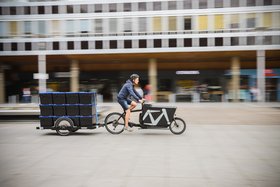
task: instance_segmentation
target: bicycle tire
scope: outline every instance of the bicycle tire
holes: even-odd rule
[[[108,114],[105,119],[105,126],[106,130],[112,134],[119,134],[123,132],[124,130],[124,124],[125,126],[124,122],[125,122],[123,115],[119,113],[115,112]],[[116,127],[120,126],[119,127],[119,128]]]
[[[186,129],[186,124],[184,120],[180,118],[176,118],[178,117],[174,118],[174,119],[170,125],[169,128],[172,133],[178,135],[182,134]],[[180,125],[182,129],[178,131],[177,131],[174,129],[179,127]]]

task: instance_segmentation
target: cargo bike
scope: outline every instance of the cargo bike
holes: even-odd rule
[[[80,129],[95,129],[101,126],[98,122],[97,101],[95,92],[48,92],[44,93],[40,93],[40,127],[37,127],[37,129],[47,129],[56,130],[57,133],[62,136],[66,136]]]
[[[141,129],[168,129],[174,134],[178,135],[183,133],[186,129],[186,124],[184,120],[180,118],[175,116],[176,107],[167,107],[159,106],[151,104],[147,104],[143,103],[141,109],[137,110],[133,110],[130,112],[140,112],[139,115],[139,123],[135,123],[129,122],[129,126],[132,127],[138,127]],[[113,134],[119,134],[123,132],[124,131],[125,115],[125,111],[122,113],[114,112],[107,115],[105,119],[105,124],[104,124],[107,131]]]

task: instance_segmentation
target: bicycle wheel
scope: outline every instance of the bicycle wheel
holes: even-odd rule
[[[124,130],[125,121],[123,116],[121,115],[123,114],[117,113],[110,113],[105,119],[105,126],[108,132],[110,132],[112,134],[119,134],[123,132]]]
[[[183,119],[179,118],[174,118],[173,122],[171,123],[169,128],[172,133],[178,135],[182,134],[185,130],[186,129],[186,125]]]
[[[64,117],[60,117],[62,118],[58,118],[55,122],[55,127],[57,127],[56,131],[59,135],[64,136],[68,136],[71,132],[74,124],[73,122],[70,118]]]

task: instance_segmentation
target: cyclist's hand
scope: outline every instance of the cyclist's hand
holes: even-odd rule
[[[139,100],[140,103],[143,104],[144,103],[144,99]]]

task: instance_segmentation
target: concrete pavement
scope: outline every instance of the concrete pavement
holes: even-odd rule
[[[64,137],[58,136],[54,131],[42,130],[34,130],[39,122],[0,122],[0,186],[11,187],[19,187],[80,186],[103,186],[107,187],[114,186],[191,186],[222,186],[263,186],[267,187],[280,186],[280,123],[278,106],[256,105],[241,104],[237,105],[198,105],[192,104],[188,105],[178,104],[178,110],[177,115],[184,118],[188,123],[186,132],[179,136],[174,135],[168,130],[135,130],[131,133],[127,132],[119,135],[111,135],[103,128],[92,130],[82,130],[70,136]],[[119,110],[118,106],[114,105],[110,110]]]

